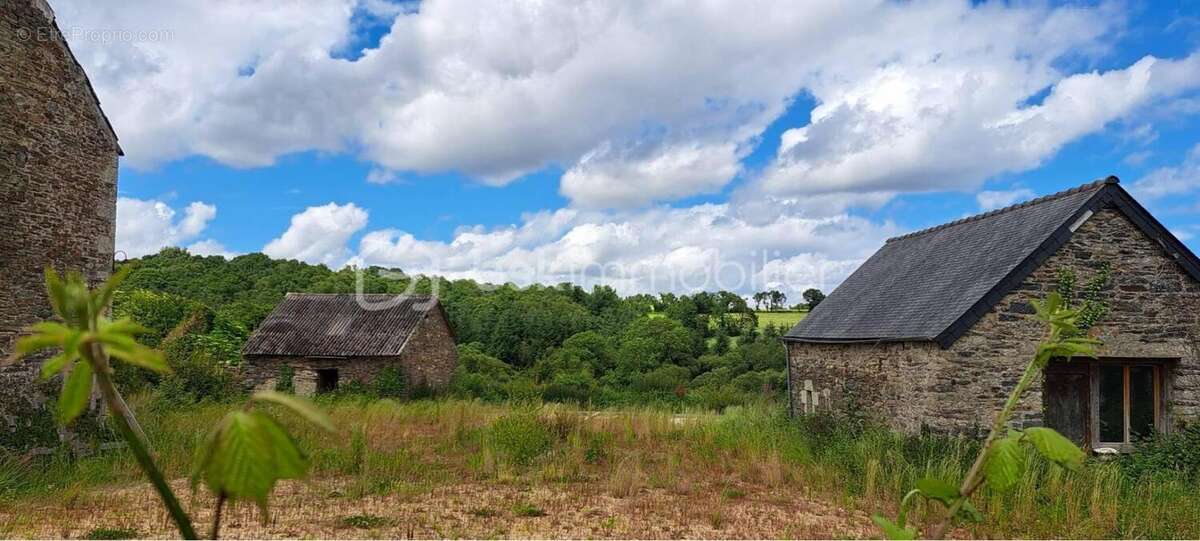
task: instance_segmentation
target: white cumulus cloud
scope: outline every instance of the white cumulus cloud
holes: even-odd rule
[[[143,200],[125,197],[119,197],[117,201],[117,216],[116,249],[131,258],[156,253],[164,247],[179,246],[199,236],[216,215],[217,210],[215,206],[201,202],[192,202],[184,209],[182,217],[177,217],[177,211],[164,202],[156,200]]]
[[[1156,200],[1174,196],[1184,196],[1200,193],[1200,144],[1196,144],[1191,150],[1182,163],[1177,166],[1162,167],[1154,170],[1134,182],[1130,185],[1130,189],[1137,197],[1149,200]]]
[[[400,172],[460,172],[486,184],[501,185],[531,171],[553,166],[565,170],[560,191],[581,208],[640,206],[720,190],[742,171],[738,163],[797,96],[810,96],[819,105],[808,120],[787,127],[775,163],[769,164],[755,190],[785,198],[815,194],[880,198],[895,192],[976,188],[992,174],[1033,168],[1066,144],[1150,103],[1197,87],[1200,59],[1165,60],[1148,57],[1130,66],[1096,73],[1072,73],[1062,68],[1100,57],[1124,24],[1119,5],[1049,7],[1041,3],[974,3],[962,1],[868,2],[762,0],[716,3],[598,0],[575,2],[428,0],[415,9],[369,0],[294,0],[282,4],[225,0],[197,3],[132,0],[118,4],[61,0],[55,2],[63,27],[166,30],[164,39],[97,43],[71,32],[75,52],[88,70],[133,166],[147,167],[194,154],[236,166],[262,166],[299,151],[351,152],[377,166],[370,181],[390,181]],[[355,10],[395,20],[380,44],[354,61],[331,57],[355,36]],[[1050,88],[1042,103],[1026,103]]]
[[[683,209],[655,207],[633,212],[584,212],[568,209],[527,215],[519,226],[463,229],[448,242],[420,239],[400,230],[373,230],[362,237],[355,261],[362,264],[398,267],[408,272],[499,282],[552,284],[565,281],[587,285],[605,283],[625,293],[727,289],[747,294],[765,287],[780,287],[797,296],[806,287],[820,287],[827,291],[840,282],[898,228],[843,214],[822,218],[808,218],[793,214],[778,214],[770,220],[751,222],[737,217],[730,205],[707,204]]]
[[[323,264],[335,267],[341,266],[350,256],[346,243],[356,233],[366,226],[368,219],[368,212],[352,203],[341,205],[332,202],[326,205],[310,207],[292,217],[289,227],[281,236],[270,241],[263,249],[263,253],[274,258],[299,260],[315,264]]]

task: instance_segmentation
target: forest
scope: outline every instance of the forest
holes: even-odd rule
[[[587,290],[574,284],[521,287],[406,275],[400,269],[378,268],[334,270],[293,260],[276,260],[257,253],[230,258],[197,256],[174,247],[120,264],[133,268],[114,300],[114,316],[134,319],[152,330],[140,340],[165,352],[173,372],[162,378],[137,369],[127,369],[117,377],[131,389],[146,390],[165,400],[191,402],[228,399],[240,360],[239,351],[254,328],[288,292],[353,293],[361,280],[364,293],[437,293],[445,308],[459,344],[459,364],[450,393],[458,397],[491,400],[536,399],[598,406],[652,405],[716,408],[781,397],[785,382],[785,351],[778,337],[787,330],[771,322],[760,327],[757,314],[740,295],[729,292],[622,296],[606,285]],[[344,393],[396,394],[397,384],[385,382],[338,390]],[[782,303],[777,294],[772,306]]]

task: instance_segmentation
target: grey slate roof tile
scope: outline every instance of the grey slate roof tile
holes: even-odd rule
[[[1014,206],[891,239],[802,321],[785,335],[785,339],[826,342],[935,340],[979,304],[982,299],[1083,210],[1095,196],[1117,180],[1112,178]]]

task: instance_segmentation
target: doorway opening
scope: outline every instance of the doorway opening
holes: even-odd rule
[[[320,369],[316,370],[317,378],[317,382],[316,393],[321,394],[331,392],[337,389],[339,377],[338,370],[334,368]]]

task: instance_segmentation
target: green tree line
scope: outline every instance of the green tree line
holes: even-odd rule
[[[729,291],[625,296],[604,285],[588,289],[572,284],[520,286],[405,275],[400,269],[363,268],[364,293],[438,293],[459,341],[460,363],[451,393],[491,400],[530,398],[609,405],[654,403],[691,404],[717,408],[778,395],[785,387],[785,351],[778,337],[786,330],[771,326],[759,330],[755,314],[742,297]],[[132,318],[150,329],[141,339],[147,345],[162,349],[174,370],[164,377],[132,370],[121,376],[126,384],[145,387],[175,401],[218,400],[235,388],[229,368],[241,362],[239,351],[252,331],[289,292],[353,293],[358,279],[356,268],[335,269],[291,260],[276,260],[257,253],[231,258],[192,255],[181,249],[169,248],[155,254],[121,263],[131,271],[113,300],[115,316]]]

